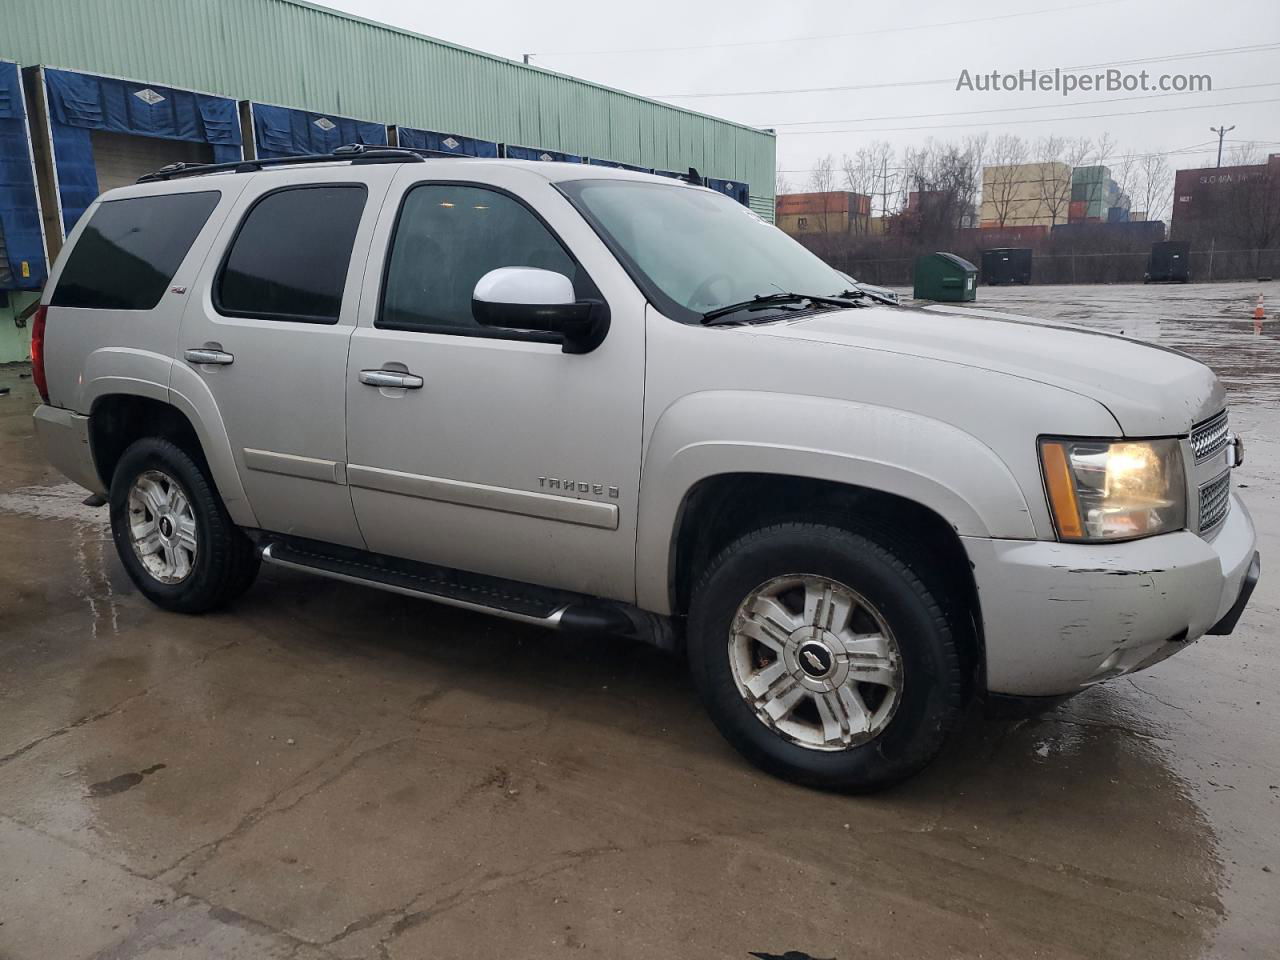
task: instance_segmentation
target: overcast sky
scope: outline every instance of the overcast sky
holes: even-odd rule
[[[1236,125],[1227,141],[1262,140],[1264,149],[1280,153],[1280,4],[1275,0],[1196,0],[1041,0],[1000,4],[959,4],[937,0],[890,3],[753,0],[656,0],[626,5],[578,0],[507,0],[426,4],[409,0],[328,0],[326,5],[513,59],[529,52],[540,66],[745,123],[778,129],[778,165],[798,187],[817,157],[852,152],[878,138],[900,147],[980,132],[1097,137],[1107,131],[1131,154],[1192,148],[1169,156],[1174,167],[1198,166],[1212,156],[1217,140],[1209,126]],[[1210,74],[1214,92],[1156,96],[1139,93],[973,92],[955,89],[962,70],[975,74],[1031,68],[1073,67],[1269,44],[1271,49],[1120,66],[1125,71]],[[772,94],[759,91],[833,87],[848,89]],[[746,92],[745,96],[675,96]]]

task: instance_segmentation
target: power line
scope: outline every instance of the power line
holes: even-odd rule
[[[841,119],[780,122],[754,125],[773,129],[792,126],[804,126],[828,123],[855,123],[894,120],[920,119],[939,116],[945,117],[992,113],[1018,112],[1031,110],[1058,109],[1066,107],[1084,107],[1101,104],[1145,100],[1175,96],[1183,96],[1194,93],[1220,92],[1276,86],[1280,86],[1280,81],[1273,81],[1224,87],[1211,91],[1182,91],[1067,103],[1056,103],[1021,107],[991,108],[983,110],[959,111],[946,111],[934,113],[911,115],[892,115],[872,117]]]
[[[926,80],[843,85],[803,88],[784,88],[748,91],[734,91],[703,93],[653,94],[656,99],[693,99],[811,93],[835,92],[949,84],[957,82],[955,77]],[[1224,48],[1156,57],[1139,58],[1073,66],[1060,68],[1065,73],[1121,66],[1201,58],[1209,56],[1228,56],[1255,53],[1280,48],[1280,42]]]
[[[841,34],[827,34],[709,44],[566,51],[544,51],[538,56],[578,56],[665,52],[678,52],[726,48],[736,48],[838,39],[847,39],[892,33],[913,31],[991,22],[1065,11],[1076,11],[1093,7],[1114,5],[1131,0],[1094,0],[1094,2],[1070,5],[976,18],[923,24],[894,26]]]
[[[1122,111],[1088,115],[1062,116],[999,121],[998,126],[1018,125],[1030,123],[1065,122],[1086,119],[1092,119],[1205,109],[1215,109],[1220,107],[1280,102],[1280,98],[1265,98],[1267,99],[1236,101],[1210,104],[1188,105],[1132,111]],[[939,129],[951,129],[990,125],[989,120],[955,124],[936,124],[917,126],[869,128],[848,128],[824,130],[782,131],[789,136],[853,133],[888,132],[900,132]]]

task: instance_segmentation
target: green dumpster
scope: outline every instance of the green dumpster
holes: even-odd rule
[[[951,302],[972,301],[976,299],[977,276],[978,270],[972,263],[954,254],[942,252],[919,256],[915,263],[913,295],[914,299]]]

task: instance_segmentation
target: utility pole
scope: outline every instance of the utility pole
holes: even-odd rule
[[[1210,130],[1218,135],[1219,141],[1217,160],[1217,167],[1221,168],[1223,139],[1226,133],[1235,129],[1235,124],[1229,127],[1221,126],[1217,128],[1209,127]]]
[[[532,54],[526,52],[523,56],[523,62],[525,65],[529,65]]]

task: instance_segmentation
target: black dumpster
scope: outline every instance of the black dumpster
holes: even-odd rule
[[[915,262],[913,295],[914,299],[950,302],[972,301],[976,299],[977,269],[972,263],[954,254],[942,252],[919,256]]]
[[[1028,248],[997,248],[982,251],[982,281],[988,285],[1011,284],[1031,284],[1032,250]]]
[[[1190,243],[1186,241],[1153,242],[1143,282],[1190,282]]]

